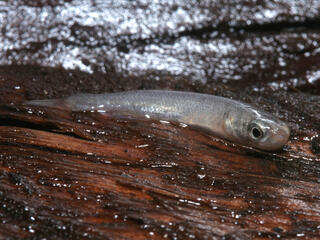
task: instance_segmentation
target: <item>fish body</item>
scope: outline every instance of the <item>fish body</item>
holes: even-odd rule
[[[271,151],[282,148],[287,142],[290,135],[290,131],[288,125],[270,114],[244,103],[226,98],[213,95],[188,92],[160,90],[139,90],[137,91],[131,91],[114,93],[92,94],[79,94],[60,100],[37,100],[26,102],[30,105],[36,105],[56,107],[59,106],[65,106],[74,111],[114,111],[137,116],[146,116],[152,119],[181,122],[189,125],[203,128],[208,130],[216,136],[238,143],[264,150]]]

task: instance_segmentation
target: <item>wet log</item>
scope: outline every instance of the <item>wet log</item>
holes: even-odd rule
[[[319,18],[320,6],[317,1],[280,1],[276,3],[266,0],[257,2],[235,1],[226,4],[225,1],[163,3],[134,1],[130,2],[52,1],[25,1],[0,1],[0,122],[0,238],[61,239],[217,239],[315,239],[320,237],[320,96],[320,45]],[[292,131],[288,144],[278,152],[266,152],[225,141],[181,123],[89,112],[75,112],[65,109],[24,106],[23,101],[34,99],[60,98],[81,92],[99,93],[121,91],[131,89],[168,89],[208,93],[243,101],[272,113],[288,123]]]

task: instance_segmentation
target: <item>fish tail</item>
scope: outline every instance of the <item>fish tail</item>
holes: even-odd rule
[[[65,102],[61,99],[47,99],[45,100],[33,100],[24,102],[23,105],[37,106],[41,106],[55,108],[64,108],[66,107]]]

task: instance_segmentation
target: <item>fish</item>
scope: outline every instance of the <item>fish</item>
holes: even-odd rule
[[[178,122],[197,127],[207,130],[211,134],[217,137],[239,144],[267,151],[273,151],[281,149],[288,142],[290,135],[290,129],[287,124],[269,113],[258,109],[248,104],[230,99],[214,95],[191,92],[164,90],[137,90],[124,92],[93,94],[88,94],[84,93],[75,95],[62,99],[32,100],[24,104],[31,105],[63,108],[65,107],[74,111],[118,112],[139,117],[147,117],[153,119]]]

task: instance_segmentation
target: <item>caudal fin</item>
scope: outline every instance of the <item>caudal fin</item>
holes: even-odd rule
[[[47,99],[45,100],[35,100],[27,101],[23,103],[24,105],[41,106],[56,108],[64,108],[66,107],[65,102],[61,99]]]

